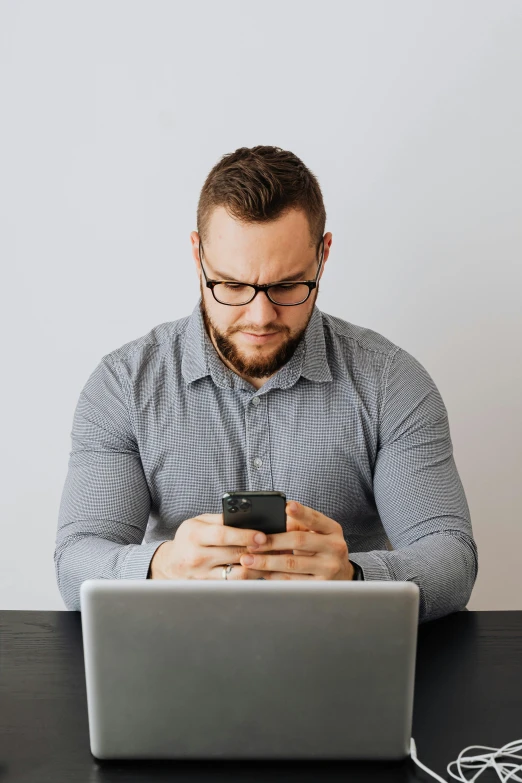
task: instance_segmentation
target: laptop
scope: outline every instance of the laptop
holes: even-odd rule
[[[233,580],[99,580],[84,580],[80,590],[84,655],[91,754],[98,759],[322,759],[401,760],[410,755],[420,588],[415,583],[391,581]]]

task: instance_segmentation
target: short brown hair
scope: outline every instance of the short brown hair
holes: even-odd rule
[[[197,211],[197,230],[203,242],[207,237],[211,213],[215,207],[224,206],[231,216],[245,222],[267,222],[276,219],[292,208],[304,210],[309,225],[311,238],[310,245],[318,247],[325,230],[326,214],[321,190],[317,178],[296,155],[279,147],[259,145],[251,148],[243,147],[222,157],[209,173],[201,190]]]

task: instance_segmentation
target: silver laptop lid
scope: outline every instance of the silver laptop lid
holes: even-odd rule
[[[419,603],[419,586],[410,582],[388,582],[212,580],[88,580],[81,585],[81,605],[91,751],[99,759],[247,759],[401,759],[409,755],[412,718]]]

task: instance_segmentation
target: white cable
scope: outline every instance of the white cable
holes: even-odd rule
[[[517,740],[509,743],[499,749],[482,746],[469,746],[462,751],[456,761],[451,761],[447,768],[448,774],[456,780],[468,783],[476,780],[488,767],[494,767],[501,781],[513,780],[522,781],[515,773],[522,771],[522,764],[516,764],[505,762],[497,764],[496,759],[503,756],[522,760],[522,756],[515,755],[515,751],[522,751],[522,740]],[[418,761],[415,741],[412,736],[410,744],[410,756],[416,764],[437,780],[447,783],[447,781]],[[495,752],[474,756],[463,757],[463,753],[470,748],[479,748]],[[471,778],[464,777],[461,767],[466,768],[476,768],[480,770]],[[459,776],[455,775],[451,770],[452,763],[459,767]],[[507,773],[508,767],[512,770]]]

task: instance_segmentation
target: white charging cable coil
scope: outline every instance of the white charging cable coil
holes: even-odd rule
[[[522,781],[522,777],[518,777],[516,773],[522,771],[522,763],[516,764],[505,761],[498,763],[499,757],[506,757],[522,760],[522,756],[516,755],[516,751],[522,751],[522,740],[516,740],[505,745],[499,749],[482,746],[469,746],[460,753],[458,759],[448,764],[447,771],[454,779],[468,783],[475,781],[487,768],[494,768],[500,780],[504,783],[509,780]],[[447,783],[446,780],[428,768],[418,760],[415,741],[412,736],[410,744],[410,751],[411,757],[416,764],[437,780]],[[494,752],[467,757],[463,755],[466,751],[476,748]],[[476,769],[480,770],[472,777],[467,779],[462,773],[462,769]],[[452,765],[458,765],[459,777],[451,770]]]

